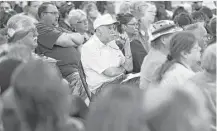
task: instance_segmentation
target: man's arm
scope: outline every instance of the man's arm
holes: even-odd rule
[[[103,74],[110,77],[114,77],[124,73],[127,71],[122,67],[111,67],[109,68],[104,71],[103,70]]]
[[[56,42],[56,46],[57,45],[64,47],[69,47],[73,46],[76,47],[80,45],[84,42],[84,36],[79,34],[80,33],[62,33],[58,38]]]

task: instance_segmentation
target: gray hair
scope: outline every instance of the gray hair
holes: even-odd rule
[[[120,5],[119,14],[121,14],[124,13],[122,14],[131,13],[131,6],[130,2],[126,1],[125,1]]]
[[[202,67],[209,72],[214,73],[216,73],[216,44],[216,43],[209,46],[205,49],[204,54],[203,53],[201,64],[202,62]]]
[[[29,16],[17,14],[17,15],[12,16],[8,21],[7,23],[8,31],[9,32],[7,32],[10,37],[12,37],[14,34],[15,33],[18,31],[22,30],[26,29],[25,30],[29,28],[35,27],[34,23],[30,17]]]
[[[78,9],[73,10],[75,9],[72,10],[70,11],[68,17],[69,15],[69,18],[74,20],[75,23],[73,23],[74,25],[77,21],[81,20],[82,17],[87,17],[86,13],[82,10]]]
[[[135,1],[133,2],[132,2],[130,7],[131,11],[136,11],[141,12],[141,10],[140,10],[142,6],[148,7],[148,6],[147,2],[141,1]]]

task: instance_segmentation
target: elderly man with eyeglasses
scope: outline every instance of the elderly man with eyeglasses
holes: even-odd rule
[[[86,76],[86,80],[89,88],[92,93],[96,93],[96,94],[101,91],[106,83],[111,83],[115,82],[119,83],[122,79],[122,75],[126,73],[128,71],[132,71],[132,66],[129,66],[130,62],[132,63],[132,55],[130,56],[124,55],[114,41],[117,37],[117,33],[116,26],[117,21],[113,19],[111,15],[110,14],[106,14],[99,17],[94,21],[94,25],[95,33],[83,46],[81,49],[81,59],[84,69]]]

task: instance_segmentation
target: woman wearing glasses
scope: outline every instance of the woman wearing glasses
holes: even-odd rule
[[[139,33],[139,29],[138,22],[135,17],[131,14],[127,13],[129,14],[118,14],[117,16],[117,20],[118,20],[120,24],[118,25],[118,29],[119,33],[123,36],[125,36],[125,42],[123,50],[123,51],[126,56],[126,52],[128,49],[132,53],[133,67],[133,72],[136,73],[140,72],[140,69],[144,58],[147,54],[147,53],[142,44],[141,41],[138,40],[137,37]],[[129,47],[127,50],[126,46],[129,45]]]
[[[68,16],[69,18],[69,22],[72,28],[74,28],[74,31],[80,33],[82,35],[84,35],[85,41],[84,39],[84,43],[89,39],[89,35],[87,34],[88,28],[88,23],[87,16],[85,12],[79,9],[75,9],[77,10],[72,10],[70,11]]]

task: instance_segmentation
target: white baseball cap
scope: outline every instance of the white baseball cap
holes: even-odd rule
[[[110,25],[116,23],[118,23],[118,21],[117,21],[109,14],[104,14],[106,15],[102,15],[98,17],[97,17],[93,24],[94,30],[101,26],[106,25]]]

